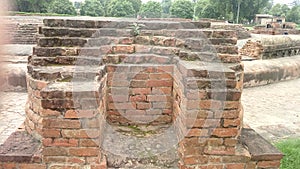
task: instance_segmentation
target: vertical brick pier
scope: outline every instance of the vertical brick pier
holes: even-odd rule
[[[25,131],[19,131],[9,138],[19,140],[19,146],[25,137],[28,141],[19,149],[28,150],[26,157],[20,160],[21,154],[12,150],[9,140],[2,146],[0,168],[12,168],[23,169],[34,168],[57,169],[80,169],[131,168],[135,165],[144,167],[152,163],[157,168],[206,169],[240,169],[279,168],[282,154],[252,130],[243,128],[243,111],[241,103],[241,97],[243,82],[243,67],[236,45],[237,40],[235,31],[216,29],[210,29],[210,22],[194,22],[115,20],[100,20],[45,19],[44,24],[39,30],[39,39],[33,55],[29,57],[27,81],[28,85],[28,101],[26,107]],[[162,161],[160,154],[168,152],[168,146],[175,148],[174,165],[158,165],[156,161]],[[139,33],[135,37],[130,27],[132,23],[143,24]],[[155,148],[146,146],[156,144]],[[128,144],[130,140],[135,140],[132,144]],[[170,129],[172,134],[166,135]],[[123,155],[125,159],[119,160]],[[139,147],[140,142],[143,146]]]

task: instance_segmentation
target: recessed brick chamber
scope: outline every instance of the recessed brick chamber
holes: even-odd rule
[[[40,160],[28,161],[24,162],[28,166],[40,165],[40,168],[54,169],[61,168],[116,168],[141,165],[145,167],[150,164],[159,165],[163,168],[179,168],[183,169],[214,168],[220,169],[241,168],[253,169],[258,168],[279,168],[282,154],[271,148],[265,149],[264,145],[259,146],[261,154],[257,153],[254,157],[248,149],[247,137],[240,138],[243,132],[259,140],[261,136],[243,130],[243,109],[240,101],[243,83],[243,66],[236,45],[237,40],[235,31],[216,29],[211,29],[208,22],[147,21],[87,20],[44,19],[44,25],[40,28],[38,46],[34,48],[34,54],[29,58],[27,79],[28,85],[28,101],[26,107],[26,119],[25,124],[26,132],[41,144],[38,149]],[[168,146],[173,147],[175,154],[173,160],[162,160],[159,153],[166,153]],[[135,22],[146,25],[140,31],[138,36],[133,36],[129,25]],[[9,165],[14,165],[18,168],[22,168],[23,163],[8,160],[0,163],[0,167],[4,168]],[[172,129],[168,137],[164,137],[167,129]],[[167,161],[172,161],[173,165],[166,165]],[[119,135],[113,137],[112,130]],[[122,156],[126,156],[121,160],[115,160]],[[132,139],[134,144],[128,144]],[[147,147],[148,144],[155,147]]]

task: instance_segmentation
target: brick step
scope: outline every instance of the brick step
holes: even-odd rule
[[[41,152],[39,148],[40,148],[41,144],[39,141],[34,139],[31,135],[27,134],[27,132],[23,131],[17,131],[13,133],[12,133],[8,139],[6,140],[4,144],[0,145],[0,167],[6,168],[10,168],[18,164],[21,168],[39,168],[43,169],[47,167],[45,166],[47,165],[41,164],[42,159],[41,158]]]
[[[83,29],[77,28],[57,27],[46,27],[44,26],[39,28],[39,34],[41,34],[47,37],[52,37],[56,36],[61,37],[65,36],[72,37],[91,37],[100,29],[87,28]]]
[[[212,62],[192,61],[186,61],[180,60],[177,65],[179,72],[181,72],[182,76],[188,78],[196,78],[194,79],[203,78],[219,78],[223,77],[227,79],[236,79],[236,72],[228,67],[232,65],[231,64],[221,63],[215,62],[217,63]]]
[[[88,40],[87,38],[75,37],[39,37],[38,40],[38,46],[43,47],[55,47],[59,46],[70,47],[81,47],[85,46],[88,42]]]
[[[170,64],[174,63],[173,57],[154,54],[148,53],[150,54],[110,54],[103,57],[103,62],[109,64],[121,64],[119,63],[126,64]]]
[[[160,21],[158,20],[154,21],[138,20],[138,21],[134,19],[122,19],[122,21],[116,18],[110,18],[110,20],[104,19],[93,19],[94,20],[90,19],[83,20],[77,19],[78,20],[66,19],[44,19],[43,21],[45,26],[50,27],[59,27],[80,28],[109,28],[122,29],[130,27],[130,25],[134,23],[143,24],[145,25],[144,29],[154,30],[169,29],[193,29],[206,28],[210,28],[210,23],[208,22],[184,22],[164,21]]]
[[[51,66],[68,65],[72,65],[85,66],[83,65],[90,66],[98,66],[103,64],[103,59],[101,58],[85,56],[65,56],[47,57],[38,57],[32,56],[34,57],[29,58],[28,62],[30,65],[37,66]]]
[[[106,45],[102,47],[40,47],[38,46],[33,48],[33,55],[37,56],[38,57],[47,57],[66,56],[80,56],[80,55],[92,57],[99,57],[107,53],[111,50],[112,47],[107,45]]]
[[[165,125],[157,126],[144,126],[142,125],[133,127],[109,125],[104,132],[104,137],[103,142],[101,146],[107,159],[107,164],[108,168],[145,168],[158,168],[162,169],[173,168],[171,169],[177,168],[178,163],[179,159],[177,152],[177,138],[175,132],[171,134],[166,131],[173,127]],[[165,132],[168,133],[168,136],[162,136]]]
[[[39,80],[52,81],[56,81],[67,82],[80,80],[85,81],[89,81],[94,79],[98,76],[103,74],[104,70],[104,66],[93,66],[89,65],[85,66],[45,66],[42,67],[38,66],[33,66],[29,65],[28,68],[28,72],[32,77],[33,78]]]
[[[183,39],[191,38],[198,39],[215,39],[232,38],[236,38],[236,32],[232,30],[216,29],[173,29],[154,30],[143,30],[142,28],[140,35],[141,36],[158,36],[173,37]]]
[[[132,36],[131,31],[132,30],[127,28],[122,29],[108,28],[95,29],[87,28],[84,29],[80,28],[75,28],[57,27],[41,27],[39,30],[39,34],[41,34],[47,37],[87,37],[85,38],[95,37],[110,36],[117,37],[128,36]]]

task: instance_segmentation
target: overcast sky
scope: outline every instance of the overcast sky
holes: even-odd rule
[[[293,2],[293,0],[274,0],[275,5],[276,3],[287,4],[291,4],[289,3]],[[73,2],[76,1],[85,1],[83,0],[69,0]],[[141,0],[144,2],[150,1],[148,0]],[[156,1],[160,2],[162,0],[153,0]]]

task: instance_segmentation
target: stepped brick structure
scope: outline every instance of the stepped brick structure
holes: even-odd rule
[[[141,168],[220,169],[238,169],[279,168],[282,155],[251,129],[243,129],[243,109],[240,101],[243,83],[243,67],[236,45],[237,40],[235,31],[216,29],[211,29],[209,22],[148,21],[126,20],[121,21],[115,19],[101,20],[44,19],[44,24],[39,30],[40,36],[33,55],[29,58],[27,82],[29,95],[26,110],[25,128],[28,135],[22,132],[12,138],[26,138],[36,145],[25,159],[17,161],[16,154],[10,155],[10,151],[0,152],[3,158],[0,162],[0,168],[22,168],[77,169],[132,168],[137,165]],[[168,152],[165,159],[159,155]],[[170,159],[171,154],[177,154]]]

